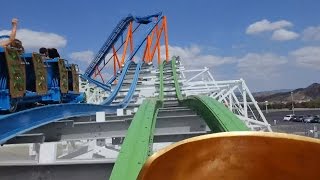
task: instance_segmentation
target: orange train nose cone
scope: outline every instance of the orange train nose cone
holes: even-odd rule
[[[156,153],[150,157],[144,165],[139,175],[138,179],[143,180],[191,180],[224,179],[320,179],[319,167],[320,157],[320,140],[294,135],[278,133],[248,132],[227,132],[201,136],[185,140],[174,144]]]

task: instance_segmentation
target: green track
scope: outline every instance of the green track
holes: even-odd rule
[[[208,126],[213,133],[216,132],[242,131],[249,131],[249,128],[245,125],[246,124],[242,121],[223,105],[216,100],[210,97],[206,96],[191,96],[181,102],[183,103],[183,104],[191,108],[201,115],[201,116],[206,122]]]
[[[159,95],[158,99],[151,98],[143,101],[133,119],[129,128],[112,172],[110,179],[117,180],[132,180],[136,179],[144,163],[152,153],[153,135],[155,127],[158,110],[162,106],[164,99],[164,85],[163,72],[165,61],[159,66],[159,79],[160,77]],[[176,65],[176,58],[174,57],[171,62],[176,93],[179,103],[195,110],[206,122],[213,133],[217,132],[238,131],[247,131],[249,130],[245,124],[238,117],[228,110],[225,106],[209,96],[191,96],[187,98],[183,98],[178,80]]]
[[[184,105],[188,106],[190,108],[195,110],[206,122],[208,126],[212,132],[218,132],[239,131],[248,131],[249,129],[243,122],[223,105],[216,100],[208,96],[200,95],[195,96],[191,96],[187,98],[183,98],[181,91],[176,68],[176,59],[175,56],[172,60],[172,65],[173,75],[177,97],[179,102]]]
[[[160,81],[159,88],[159,99],[162,103],[163,102],[164,96],[164,86],[163,73],[164,65],[166,62],[167,61],[162,61],[164,62],[160,64],[159,71],[159,81],[160,79],[159,83]]]
[[[159,100],[153,99],[146,99],[140,106],[131,123],[124,141],[122,145],[121,149],[111,174],[110,179],[117,180],[125,180],[136,179],[141,168],[146,160],[152,153],[153,134],[155,126],[156,116],[157,118],[158,109],[161,104]]]
[[[171,65],[172,64],[173,77],[175,86],[175,88],[177,96],[179,102],[182,102],[183,100],[183,98],[181,92],[180,85],[178,81],[178,77],[176,67],[176,59],[174,56],[172,59]]]

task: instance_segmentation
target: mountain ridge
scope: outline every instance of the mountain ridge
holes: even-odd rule
[[[283,92],[274,92],[277,91],[282,91],[280,90],[276,90],[272,92],[268,93],[269,92],[263,93],[253,93],[253,95],[258,102],[262,102],[267,101],[275,103],[284,103],[291,102],[292,100],[299,103],[304,102],[308,102],[320,98],[320,84],[318,83],[314,83],[304,88],[300,88]],[[291,93],[292,91],[292,95],[291,97]]]

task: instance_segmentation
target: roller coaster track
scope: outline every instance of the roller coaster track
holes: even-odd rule
[[[148,157],[153,154],[151,146],[152,147],[155,129],[157,128],[157,120],[165,118],[172,121],[179,118],[187,118],[189,113],[194,111],[197,113],[191,118],[203,120],[206,122],[212,133],[218,132],[239,131],[247,131],[249,130],[244,123],[236,116],[220,103],[212,98],[207,96],[195,96],[185,99],[181,96],[180,85],[178,79],[178,73],[176,67],[176,59],[174,58],[169,63],[161,64],[159,68],[159,75],[160,79],[159,94],[159,98],[148,99],[144,101],[133,118],[120,152],[113,169],[110,178],[115,180],[126,179],[137,179],[140,170]],[[183,112],[178,115],[176,115],[178,111]]]
[[[122,34],[123,32],[134,19],[135,18],[131,15],[129,15],[121,20],[114,29],[112,33],[110,35],[107,40],[103,45],[95,57],[86,70],[84,74],[85,76],[90,77],[93,73],[95,69],[94,68],[101,63],[109,51],[111,50],[112,46],[118,39]]]
[[[179,72],[176,68],[178,62],[173,57],[172,61],[162,63],[159,68],[159,96],[156,98],[145,99],[132,119],[129,127],[119,155],[116,161],[110,177],[110,179],[136,179],[141,168],[148,157],[153,154],[151,147],[156,134],[161,134],[157,129],[162,127],[156,124],[162,121],[173,121],[191,119],[194,121],[202,121],[206,123],[208,128],[204,127],[192,131],[189,137],[215,132],[238,131],[246,131],[248,129],[242,121],[219,102],[207,96],[193,96],[185,98],[181,95],[179,78],[178,76]],[[5,143],[8,140],[20,134],[28,132],[32,135],[43,134],[43,128],[47,124],[61,120],[65,120],[61,123],[68,123],[68,118],[78,116],[79,118],[93,114],[97,111],[104,111],[107,113],[113,113],[120,107],[124,108],[135,89],[142,62],[136,64],[130,60],[126,64],[119,78],[119,82],[114,89],[114,92],[118,92],[124,84],[125,77],[129,75],[129,69],[134,70],[134,77],[128,92],[122,103],[111,104],[115,99],[110,97],[104,102],[110,106],[100,105],[78,104],[65,104],[41,107],[9,115],[0,120],[1,126],[0,131],[2,136],[0,136],[1,143]],[[46,141],[60,141],[52,135],[47,137]],[[81,124],[81,122],[74,124],[75,128]],[[41,129],[34,131],[30,131],[38,127]],[[111,97],[115,97],[117,93],[114,93]],[[59,114],[54,112],[62,112]],[[174,134],[175,132],[167,132]]]
[[[80,116],[93,114],[98,111],[105,111],[110,113],[116,111],[116,108],[111,107],[107,106],[88,104],[57,104],[59,105],[54,105],[39,107],[19,112],[1,117],[0,122],[0,144],[4,143],[8,140],[20,134],[24,133],[33,129],[56,121],[70,117]]]
[[[173,57],[171,61],[164,61],[159,64],[158,73],[158,77],[154,85],[158,84],[157,89],[158,96],[144,100],[134,115],[126,115],[119,117],[114,114],[118,109],[123,109],[128,108],[138,87],[139,81],[139,76],[148,65],[143,58],[134,62],[133,59],[139,49],[147,39],[161,19],[161,14],[151,15],[153,16],[139,17],[129,16],[121,20],[100,50],[82,77],[83,78],[107,91],[111,91],[110,95],[99,105],[85,104],[64,104],[43,106],[0,117],[0,144],[30,143],[34,143],[35,138],[40,137],[37,143],[66,141],[77,138],[85,134],[88,139],[108,138],[117,139],[121,139],[121,149],[111,172],[110,179],[118,180],[125,179],[137,179],[140,171],[148,157],[153,154],[152,146],[154,142],[162,142],[159,137],[174,137],[176,142],[186,138],[210,133],[236,131],[247,131],[249,130],[245,123],[241,120],[222,104],[209,96],[199,95],[184,97],[181,92],[181,82],[179,66],[180,61]],[[97,66],[104,61],[106,55],[110,50],[114,44],[132,21],[136,21],[140,23],[150,23],[149,17],[159,17],[145,35],[138,45],[125,61],[120,73],[112,77],[106,84],[92,79],[90,77]],[[104,122],[98,122],[89,118],[89,116],[93,115],[98,111],[103,111],[106,113]],[[163,127],[170,122],[174,125],[177,123],[177,128],[173,127]],[[111,133],[117,131],[116,136]],[[139,93],[138,98],[142,98]],[[114,127],[119,129],[110,129]],[[57,126],[59,128],[51,128]]]
[[[161,12],[157,14],[144,17],[135,17],[131,15],[130,15],[122,19],[117,25],[106,41],[98,52],[97,54],[86,70],[84,74],[84,76],[89,77],[94,73],[95,67],[102,63],[102,62],[106,56],[110,51],[112,47],[123,33],[128,27],[130,23],[130,22],[135,21],[142,24],[147,24],[151,22],[149,19],[153,17],[159,17],[161,16]]]
[[[117,94],[122,86],[128,71],[130,67],[134,67],[135,65],[135,71],[134,75],[133,82],[129,91],[125,99],[125,101],[126,103],[129,99],[130,101],[130,96],[131,96],[135,88],[138,78],[141,66],[142,66],[142,62],[139,62],[137,66],[133,61],[127,61],[117,84],[110,96],[103,102],[102,103],[103,105],[108,104],[106,105],[110,105],[114,99],[115,99]],[[119,108],[123,108],[122,105],[119,105]]]

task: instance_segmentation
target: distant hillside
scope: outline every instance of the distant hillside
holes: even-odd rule
[[[254,92],[252,93],[254,97],[258,97],[269,96],[277,93],[290,92],[293,90],[291,89],[282,89],[278,90],[264,91],[258,92]]]
[[[302,102],[306,102],[320,98],[320,84],[318,83],[314,83],[309,86],[305,88],[299,88],[292,91],[293,93],[293,98],[294,102],[298,102],[298,103]],[[254,94],[255,98],[258,102],[262,102],[267,101],[277,103],[284,103],[291,102],[291,92],[290,89],[288,93],[288,91],[284,92],[272,93],[271,94],[265,93],[258,93]]]

